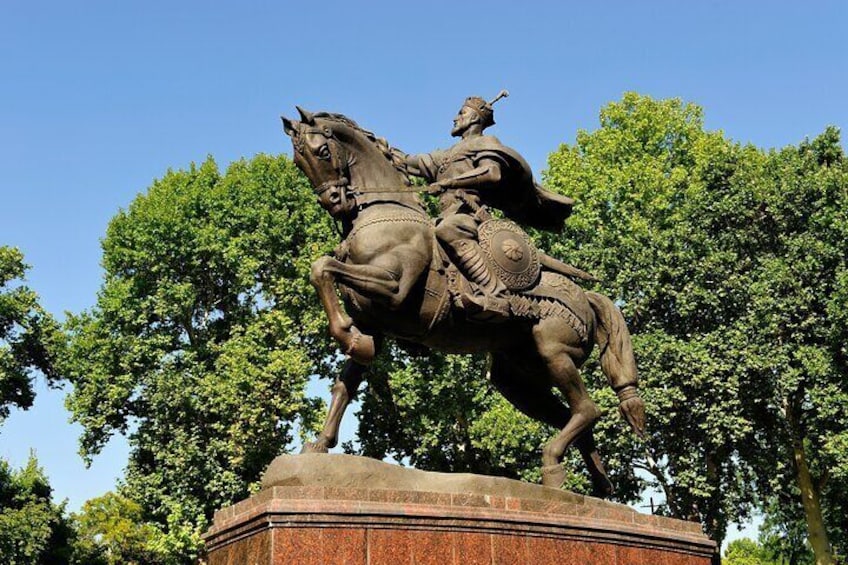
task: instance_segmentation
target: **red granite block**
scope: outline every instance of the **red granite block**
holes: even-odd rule
[[[368,538],[367,542],[368,546],[369,565],[394,565],[411,563],[410,554],[411,553],[410,532],[408,531],[385,529],[372,529],[368,531]]]
[[[593,544],[587,548],[587,554],[585,563],[593,565],[617,565],[617,555],[616,546],[608,544]],[[581,563],[579,560],[577,563]]]
[[[647,550],[640,548],[629,546],[617,546],[617,565],[654,565],[654,563],[645,561],[645,554]]]
[[[394,493],[394,491],[382,489],[378,489],[374,490],[368,490],[368,500],[372,502],[391,502],[391,499]]]
[[[369,491],[365,489],[360,489],[326,486],[324,489],[323,495],[326,500],[344,500],[363,501],[368,500]]]
[[[423,492],[409,491],[381,490],[371,490],[368,494],[368,500],[374,502],[381,502],[407,504],[449,506],[451,502],[451,495],[447,493]]]
[[[436,532],[416,531],[410,533],[410,549],[412,560],[410,561],[416,565],[446,565],[452,563],[453,559],[453,546],[451,534],[446,532]]]
[[[208,554],[208,565],[227,565],[229,554],[230,545],[229,544],[216,549]]]
[[[564,555],[563,546],[569,543],[551,538],[531,537],[526,540],[528,562],[537,565],[562,565],[565,563],[576,563],[568,557]]]
[[[251,556],[248,565],[271,565],[271,538],[272,534],[270,530],[266,530],[256,534],[252,537],[249,551]]]
[[[491,565],[492,561],[492,542],[490,534],[479,532],[455,532],[453,535],[453,565]]]
[[[506,501],[505,497],[489,495],[486,495],[485,498],[491,508],[496,509],[504,509],[506,506]]]
[[[576,513],[583,517],[604,520],[610,520],[620,522],[628,525],[634,523],[634,517],[638,514],[628,509],[606,506],[584,505],[583,506],[575,507]]]
[[[529,562],[527,553],[526,538],[519,536],[493,535],[492,542],[493,565],[522,565]]]
[[[696,565],[693,557],[687,554],[675,552],[666,552],[665,557],[665,565]],[[702,565],[699,562],[698,565]]]
[[[451,505],[458,507],[489,507],[490,504],[485,495],[471,494],[451,494]]]
[[[558,505],[557,501],[530,499],[526,499],[520,501],[520,510],[530,512],[550,513],[552,508],[554,508]]]
[[[365,529],[351,528],[343,529],[325,529],[321,538],[321,552],[322,558],[321,565],[367,565],[367,538]]]
[[[642,558],[644,565],[674,565],[669,559],[670,552],[656,549],[642,549]]]
[[[567,563],[573,565],[596,565],[596,563],[602,565],[607,565],[606,562],[595,560],[599,557],[594,553],[592,546],[582,541],[558,541],[557,546],[556,554],[559,558],[561,563]]]
[[[251,538],[247,538],[238,541],[230,545],[228,556],[227,565],[247,565],[251,563],[250,558]]]
[[[316,528],[275,528],[273,532],[273,544],[274,548],[273,565],[309,565],[322,563],[321,558],[321,547],[322,529]]]

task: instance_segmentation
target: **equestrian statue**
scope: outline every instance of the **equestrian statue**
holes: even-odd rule
[[[483,130],[494,124],[493,103],[508,94],[504,91],[490,103],[479,97],[467,97],[454,121],[452,135],[461,139],[449,150],[408,156],[341,114],[311,113],[299,107],[300,120],[283,119],[284,129],[293,142],[294,162],[308,177],[322,206],[341,226],[342,240],[332,255],[319,258],[312,266],[311,277],[329,321],[329,332],[349,358],[332,388],[332,399],[322,432],[303,448],[305,452],[325,452],[336,445],[342,415],[362,381],[385,336],[447,353],[490,353],[490,382],[520,411],[559,430],[542,452],[542,485],[560,488],[567,475],[561,463],[566,448],[574,443],[589,470],[595,496],[608,497],[613,489],[598,452],[592,429],[600,414],[578,372],[597,343],[602,370],[619,398],[621,414],[638,435],[645,434],[644,404],[637,391],[637,372],[629,333],[622,314],[608,297],[581,289],[572,279],[593,280],[591,276],[538,250],[519,224],[558,232],[571,212],[574,201],[538,186],[525,159]],[[441,212],[435,220],[429,215],[418,193],[424,191],[438,195]],[[426,187],[412,181],[415,177],[426,180]],[[553,391],[561,391],[565,404]]]

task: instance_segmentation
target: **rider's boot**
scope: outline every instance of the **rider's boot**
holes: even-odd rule
[[[510,313],[509,302],[506,296],[506,288],[490,267],[479,244],[472,240],[461,240],[454,243],[453,247],[455,252],[457,265],[466,277],[479,289],[479,293],[463,295],[462,299],[473,320],[493,322],[508,320]]]

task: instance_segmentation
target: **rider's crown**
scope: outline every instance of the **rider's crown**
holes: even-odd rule
[[[481,97],[475,96],[468,97],[462,105],[470,108],[477,113],[481,120],[481,124],[483,129],[491,126],[495,124],[493,113],[493,104],[502,98],[509,96],[508,91],[502,90],[494,99],[488,102]]]

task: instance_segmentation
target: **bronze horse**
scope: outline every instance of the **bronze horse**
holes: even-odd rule
[[[332,398],[324,428],[315,441],[304,446],[305,452],[325,452],[336,445],[341,417],[364,377],[384,334],[443,352],[460,353],[489,352],[492,357],[490,374],[493,385],[520,411],[561,431],[543,448],[543,485],[559,488],[566,477],[561,462],[566,448],[574,442],[589,469],[595,496],[608,496],[613,490],[598,453],[591,429],[601,413],[590,397],[578,371],[596,343],[601,347],[599,363],[619,397],[621,413],[638,435],[644,432],[644,405],[636,390],[637,375],[630,338],[623,316],[608,298],[593,292],[585,292],[565,276],[544,269],[526,296],[525,303],[545,306],[526,315],[488,324],[468,318],[452,295],[457,287],[447,279],[461,277],[448,263],[434,236],[434,225],[404,171],[404,154],[340,114],[310,113],[299,108],[300,120],[283,119],[284,129],[293,141],[295,164],[306,174],[316,191],[320,205],[341,223],[343,240],[333,256],[323,256],[312,265],[311,279],[328,318],[330,333],[350,358],[332,388]],[[554,386],[565,396],[567,406],[553,393]],[[347,307],[340,306],[337,286]]]

